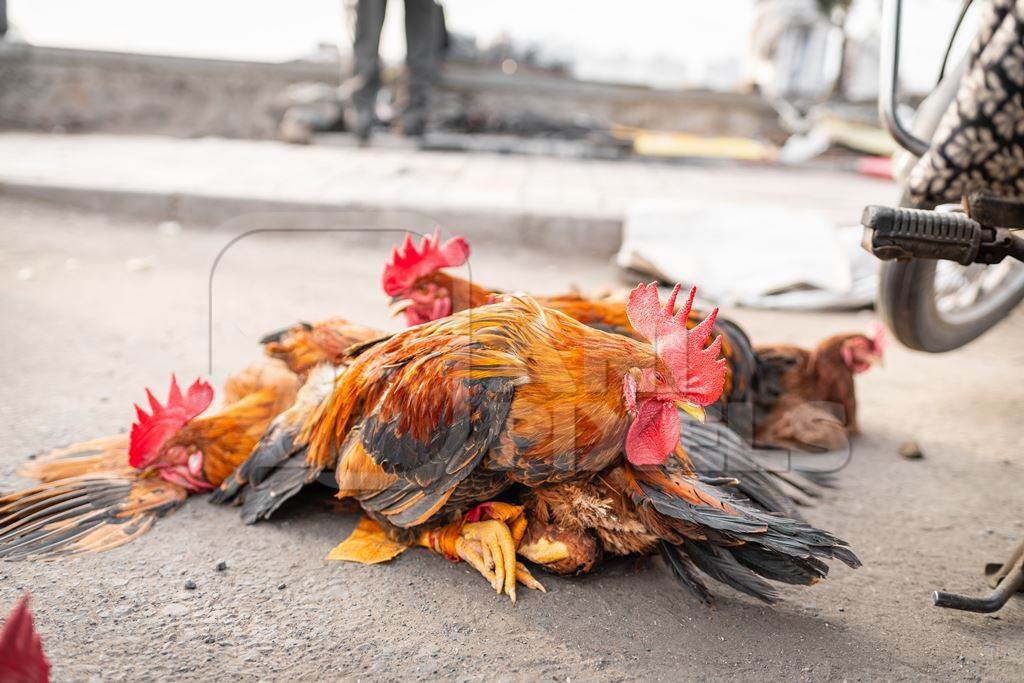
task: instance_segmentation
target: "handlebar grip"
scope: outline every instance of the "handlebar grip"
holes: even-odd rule
[[[950,260],[966,265],[973,263],[978,254],[983,229],[980,224],[964,214],[878,206],[869,206],[864,209],[861,222],[865,229],[863,246],[881,260],[920,258]]]

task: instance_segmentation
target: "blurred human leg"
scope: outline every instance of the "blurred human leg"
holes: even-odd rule
[[[433,0],[405,0],[405,20],[407,51],[406,61],[408,74],[408,99],[403,115],[403,128],[406,135],[417,135],[422,134],[426,120],[429,102],[430,92],[435,80],[439,55],[439,39],[440,9]]]
[[[363,140],[368,139],[375,117],[375,103],[380,84],[380,72],[379,43],[385,15],[387,0],[358,0],[356,11],[356,20],[353,50],[354,56],[354,74],[359,81],[353,93],[353,101],[355,108],[355,133]]]

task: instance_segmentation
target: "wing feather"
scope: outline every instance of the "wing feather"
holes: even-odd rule
[[[396,391],[389,392],[386,401],[363,422],[359,431],[360,443],[369,457],[382,471],[396,478],[385,490],[359,496],[365,509],[383,515],[396,526],[407,527],[422,523],[442,507],[456,487],[472,473],[497,438],[507,418],[515,384],[508,378],[469,379],[451,375],[448,379],[449,392],[428,382],[396,385]],[[404,409],[396,406],[422,404],[441,398],[455,403],[424,410],[438,416],[438,421],[425,439],[417,438],[417,430],[413,424],[403,423]],[[416,372],[426,372],[422,365]]]
[[[516,387],[526,376],[525,364],[514,352],[514,326],[504,325],[502,317],[513,310],[522,314],[523,304],[512,306],[492,306],[455,319],[447,319],[408,330],[363,351],[340,377],[333,394],[313,418],[308,461],[313,465],[327,468],[337,461],[336,472],[341,497],[355,496],[367,511],[401,528],[423,523],[441,509],[455,490],[474,471],[503,430]]]

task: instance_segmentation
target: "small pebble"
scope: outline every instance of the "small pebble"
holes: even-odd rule
[[[278,584],[277,589],[279,590],[283,590],[286,588],[286,584],[282,582],[283,583]]]
[[[195,590],[197,587],[197,585],[193,580],[189,579],[184,582],[184,587],[189,590]]]
[[[220,572],[225,571],[228,567],[226,560],[219,560],[216,565],[216,570]]]
[[[906,441],[899,448],[899,455],[907,459],[918,459],[923,458],[923,453],[916,441]]]

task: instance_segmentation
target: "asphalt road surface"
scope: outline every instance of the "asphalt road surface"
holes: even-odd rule
[[[359,566],[324,561],[325,554],[350,531],[356,517],[330,510],[318,496],[308,496],[267,523],[245,527],[234,512],[196,498],[136,542],[106,553],[59,562],[0,564],[0,609],[31,590],[37,622],[57,680],[404,678],[429,677],[518,680],[666,679],[850,680],[930,678],[1024,680],[1024,600],[1016,599],[995,617],[932,608],[929,593],[934,589],[983,590],[982,565],[1002,557],[1024,533],[1024,502],[1021,409],[1024,404],[1024,316],[1018,313],[968,349],[937,357],[891,348],[885,368],[859,379],[862,432],[834,491],[806,516],[850,542],[865,564],[857,571],[838,565],[828,580],[809,589],[785,588],[783,603],[770,608],[715,584],[717,607],[705,608],[676,584],[660,560],[617,561],[582,579],[543,576],[548,594],[522,590],[516,606],[497,596],[473,570],[416,549],[387,565]],[[4,342],[0,407],[7,433],[0,446],[0,489],[11,490],[26,483],[14,471],[28,454],[126,429],[145,385],[163,393],[171,370],[184,380],[208,370],[208,278],[213,257],[231,236],[225,231],[130,221],[7,200],[0,203],[0,313]],[[384,248],[332,236],[260,235],[234,246],[223,259],[214,280],[213,377],[216,383],[257,355],[259,334],[292,322],[342,314],[368,324],[392,327],[378,283]],[[472,260],[476,279],[495,286],[547,292],[620,283],[607,263],[556,261],[538,252],[480,247]],[[724,311],[745,325],[755,341],[811,342],[831,333],[865,327],[870,314],[795,314],[741,310]],[[926,457],[911,461],[896,454],[902,441],[918,440]]]

